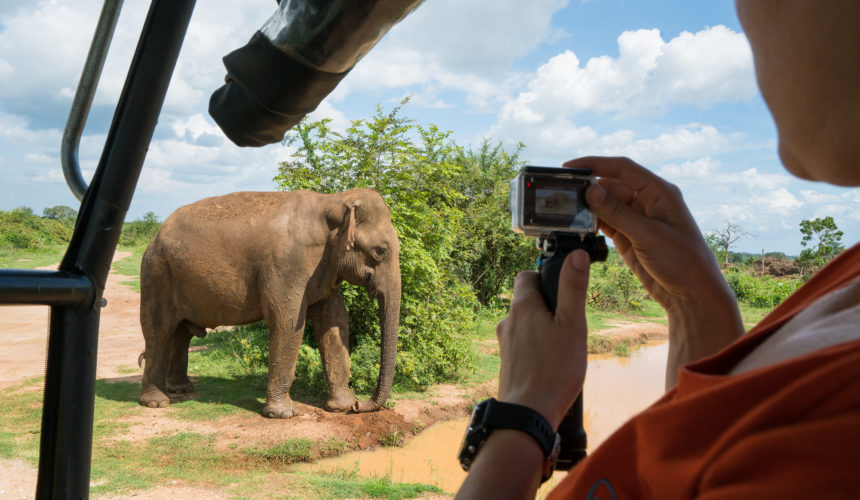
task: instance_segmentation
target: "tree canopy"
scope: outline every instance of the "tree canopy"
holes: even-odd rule
[[[810,247],[803,250],[798,260],[805,264],[819,267],[825,264],[845,248],[840,241],[844,233],[837,226],[833,217],[827,216],[822,218],[809,219],[803,220],[800,224],[800,231],[802,236],[801,245]]]

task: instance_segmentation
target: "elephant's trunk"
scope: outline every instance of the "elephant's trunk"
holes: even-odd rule
[[[398,336],[401,295],[401,284],[398,264],[395,259],[394,264],[398,270],[385,286],[377,289],[378,310],[381,332],[381,353],[380,370],[376,388],[370,400],[358,402],[355,409],[359,412],[376,411],[384,405],[389,395],[393,382],[395,367],[395,359]]]

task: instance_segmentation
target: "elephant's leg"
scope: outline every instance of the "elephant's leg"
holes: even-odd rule
[[[163,408],[168,406],[170,402],[166,394],[166,379],[168,364],[168,344],[175,327],[166,323],[161,315],[141,314],[141,324],[145,341],[145,351],[144,356],[145,360],[141,394],[139,400],[142,405],[152,408]]]
[[[339,289],[331,298],[310,307],[308,312],[319,347],[327,384],[329,389],[329,396],[325,406],[325,410],[345,412],[356,410],[357,400],[349,388],[350,370],[350,360],[348,346],[348,316],[341,293]]]
[[[293,402],[288,394],[294,378],[296,365],[304,330],[306,310],[304,304],[299,303],[292,309],[270,307],[264,314],[270,331],[267,390],[267,400],[262,412],[263,416],[270,418],[290,418],[296,414]]]
[[[191,338],[195,335],[203,337],[206,331],[183,320],[175,330],[171,339],[168,355],[168,367],[166,387],[168,394],[184,394],[193,392],[193,385],[187,374],[188,360],[188,351]]]

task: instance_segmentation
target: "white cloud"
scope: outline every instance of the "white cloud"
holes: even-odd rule
[[[800,208],[804,204],[785,188],[783,187],[775,189],[768,190],[764,193],[751,199],[752,204],[762,206],[772,212],[781,212]]]
[[[689,124],[677,128],[670,132],[666,132],[653,139],[641,139],[604,148],[599,153],[603,155],[617,155],[628,156],[646,164],[656,164],[673,158],[686,158],[723,152],[731,147],[731,141],[714,127],[709,125]]]
[[[821,193],[814,190],[801,190],[800,193],[804,201],[817,204],[822,203],[831,203],[836,202],[840,200],[840,196],[835,194],[827,193]]]
[[[24,157],[28,162],[38,164],[42,164],[51,162],[56,161],[56,159],[44,153],[27,153]]]
[[[526,3],[516,0],[427,0],[393,29],[378,49],[400,47],[415,53],[427,55],[429,60],[451,72],[462,74],[477,74],[495,78],[508,71],[514,61],[530,52],[542,41],[556,42],[563,35],[551,28],[552,16],[568,4],[568,0],[534,0]]]
[[[738,148],[737,136],[723,134],[713,126],[694,123],[678,126],[653,138],[639,138],[634,131],[621,129],[603,135],[588,126],[579,127],[565,117],[555,115],[549,123],[527,108],[518,108],[513,112],[520,113],[492,129],[487,135],[510,142],[522,141],[533,151],[539,151],[542,155],[559,158],[569,158],[586,155],[617,156],[629,156],[644,165],[655,166],[670,160],[702,157]]]
[[[41,171],[32,178],[33,181],[41,183],[48,183],[65,184],[66,182],[64,175],[60,168],[53,168]]]
[[[720,166],[720,162],[709,157],[705,157],[677,164],[665,164],[657,171],[658,175],[666,178],[677,184],[681,183],[688,180],[712,180],[716,170]]]
[[[557,117],[569,119],[586,112],[615,115],[657,115],[672,106],[689,105],[705,107],[718,103],[752,99],[756,90],[749,47],[744,36],[723,26],[717,26],[694,33],[685,32],[665,43],[657,29],[623,32],[618,39],[619,55],[616,59],[607,55],[591,58],[583,65],[575,53],[566,51],[553,57],[537,70],[526,90],[505,104],[500,112],[493,133],[505,138],[520,134],[527,127],[547,127],[562,123]],[[696,131],[690,130],[686,136],[679,130],[664,139],[678,141],[677,148],[689,149],[692,144],[708,137],[719,138],[719,133],[715,129],[702,126]],[[658,137],[654,142],[642,142],[637,147],[642,150],[665,149],[670,145]]]

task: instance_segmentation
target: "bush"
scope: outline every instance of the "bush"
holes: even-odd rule
[[[769,276],[755,277],[741,271],[731,270],[725,274],[727,281],[739,302],[755,307],[775,307],[796,290],[804,282],[799,278],[776,278]]]
[[[67,245],[71,238],[72,230],[71,224],[62,221],[58,219],[37,216],[27,207],[20,207],[10,211],[0,211],[0,248],[7,249],[18,249],[31,250],[48,248]]]
[[[119,244],[126,246],[139,246],[148,244],[161,226],[157,216],[151,211],[145,214],[142,218],[138,218],[131,222],[127,222],[123,224],[122,232],[120,237]]]
[[[611,311],[637,311],[642,309],[644,303],[649,297],[636,276],[624,263],[618,254],[612,251],[606,262],[592,265],[590,273],[590,279],[588,293],[587,305],[596,310]]]
[[[269,330],[262,321],[249,325],[236,326],[226,337],[226,343],[239,365],[248,374],[257,374],[267,369],[268,361],[268,350]]]
[[[379,107],[373,119],[356,121],[342,134],[328,128],[328,121],[301,122],[286,136],[285,143],[297,148],[291,159],[281,164],[276,180],[282,190],[311,189],[318,192],[335,192],[362,187],[375,189],[383,196],[391,211],[393,223],[399,234],[402,290],[401,315],[394,386],[399,389],[419,389],[432,383],[447,380],[472,367],[473,357],[464,328],[471,320],[478,305],[469,277],[474,266],[487,253],[475,250],[474,240],[484,239],[492,247],[508,248],[505,244],[495,245],[492,240],[499,230],[477,235],[464,215],[477,200],[485,201],[485,189],[467,190],[464,185],[477,185],[478,176],[465,163],[460,149],[448,139],[449,134],[433,126],[421,127],[398,115],[399,107],[385,115]],[[379,369],[379,328],[376,303],[368,298],[364,290],[343,283],[342,289],[349,314],[353,388],[360,393],[370,392],[376,385]],[[498,286],[486,281],[483,296],[493,295]],[[498,167],[500,171],[511,171],[510,161],[507,167]]]

